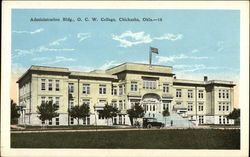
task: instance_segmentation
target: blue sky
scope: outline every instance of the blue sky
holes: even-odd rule
[[[98,9],[86,10],[38,9],[34,10],[30,9],[13,9],[12,14],[12,72],[15,73],[26,70],[32,65],[37,65],[63,67],[67,67],[71,70],[82,71],[89,71],[95,69],[106,69],[121,63],[127,62],[148,63],[149,46],[155,47],[159,49],[159,55],[153,54],[153,64],[173,66],[174,70],[178,78],[195,79],[201,80],[203,75],[208,75],[210,79],[225,79],[238,81],[240,69],[240,12],[236,10],[104,10]],[[69,17],[76,20],[74,22],[30,22],[30,18],[58,18]],[[136,18],[140,19],[140,22],[122,22],[118,21],[120,17]],[[96,17],[100,21],[77,22],[77,17],[86,18]],[[142,18],[149,18],[161,18],[163,21],[147,22],[143,22]],[[101,21],[101,18],[116,18],[116,22]]]

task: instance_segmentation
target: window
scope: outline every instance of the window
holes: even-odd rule
[[[219,116],[219,124],[223,123],[221,121],[221,116]]]
[[[193,103],[189,102],[191,103],[188,103],[188,111],[193,111]]]
[[[176,97],[178,98],[179,97],[180,98],[182,94],[181,91],[181,89],[176,89]]]
[[[56,120],[56,125],[59,125],[59,117],[57,117]]]
[[[99,85],[99,94],[106,94],[106,85]]]
[[[56,80],[56,91],[60,91],[60,80]]]
[[[229,90],[227,90],[226,95],[227,100],[229,97]]]
[[[99,103],[104,104],[106,104],[107,101],[105,99],[101,99],[100,98]]]
[[[111,94],[113,95],[117,95],[117,86],[112,86],[112,89]]]
[[[55,102],[55,103],[58,107],[59,105],[60,101],[59,103],[60,97],[56,97]]]
[[[204,97],[203,92],[203,90],[199,90],[198,93],[198,98],[202,99]]]
[[[83,98],[82,103],[87,105],[89,108],[90,104],[90,100],[88,99],[84,99]]]
[[[123,104],[121,103],[123,103],[121,99],[119,102],[119,110],[123,110],[122,109]]]
[[[229,103],[227,103],[226,107],[226,111],[229,111]]]
[[[89,125],[90,123],[90,116],[87,116],[83,118],[83,125]]]
[[[156,89],[156,80],[143,80],[143,88],[146,89]]]
[[[69,83],[68,88],[69,93],[74,93],[74,83]]]
[[[126,109],[125,104],[125,100],[123,100],[123,109]]]
[[[74,118],[72,116],[70,119],[70,124],[73,125],[74,123]]]
[[[53,97],[49,97],[48,100],[49,98],[49,103],[51,100],[53,104]]]
[[[126,92],[125,83],[123,86],[123,94],[127,93]]]
[[[123,123],[125,126],[125,115],[123,115]]]
[[[48,90],[51,91],[52,91],[52,80],[48,80]]]
[[[203,108],[203,103],[199,103],[198,109],[199,111],[203,111],[204,107]]]
[[[169,107],[169,103],[163,103],[163,110],[170,110],[168,109]]]
[[[137,82],[131,82],[131,91],[137,91]]]
[[[105,119],[104,116],[103,116],[99,113],[103,110],[99,110],[98,119]]]
[[[119,115],[119,124],[122,124],[122,115]]]
[[[193,90],[188,90],[188,98],[193,98]]]
[[[219,90],[219,98],[221,98],[221,90]]]
[[[49,125],[52,125],[52,120],[49,120]]]
[[[168,93],[169,91],[169,84],[163,84],[163,91],[164,93]]]
[[[87,125],[90,125],[90,116],[85,117],[87,118]]]
[[[121,84],[119,87],[119,95],[123,95],[123,88]]]
[[[43,104],[47,101],[45,101],[45,97],[41,97],[41,104]]]
[[[43,124],[45,124],[45,121],[43,120],[40,122]]]
[[[199,116],[199,124],[203,124],[204,122],[204,116]]]
[[[82,93],[85,94],[90,94],[90,85],[88,84],[83,84],[83,89]]]
[[[221,111],[221,103],[219,103],[219,111]]]
[[[223,90],[222,97],[223,98],[225,98],[225,90]]]
[[[225,111],[225,103],[223,103],[222,110],[223,111]]]
[[[117,108],[117,101],[113,100],[111,103],[112,106],[116,108]]]
[[[153,105],[153,111],[155,111],[155,105]]]
[[[70,99],[72,100],[69,100],[69,108],[71,109],[74,105],[74,99]]]
[[[46,90],[45,85],[45,79],[41,79],[41,90]]]

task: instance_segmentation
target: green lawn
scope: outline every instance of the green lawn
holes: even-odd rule
[[[14,148],[116,148],[139,149],[205,149],[240,149],[240,130],[220,130],[210,129],[212,130],[204,129],[189,129],[185,130],[144,130],[122,131],[98,132],[79,132],[71,133],[73,132],[61,133],[11,133],[11,147]]]
[[[26,131],[33,130],[83,130],[98,129],[114,129],[118,127],[115,126],[104,126],[106,125],[101,126],[87,125],[77,125],[67,126],[69,125],[65,126],[46,126],[43,128],[40,127],[42,126],[32,126],[26,125],[28,126],[21,126],[26,128],[23,130],[28,130]],[[19,130],[17,129],[11,129],[14,130]]]

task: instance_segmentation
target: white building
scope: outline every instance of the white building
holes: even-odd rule
[[[145,117],[154,117],[159,121],[163,121],[162,111],[168,109],[171,114],[168,120],[173,120],[175,125],[194,125],[196,122],[200,124],[233,124],[235,121],[227,119],[225,115],[228,115],[233,109],[233,97],[235,84],[231,81],[215,80],[209,80],[205,76],[203,81],[186,80],[176,79],[172,71],[172,67],[166,66],[153,65],[150,68],[148,64],[125,63],[103,71],[101,70],[96,70],[89,72],[78,72],[70,71],[66,68],[49,67],[39,66],[32,66],[21,76],[17,82],[19,85],[19,99],[20,105],[23,109],[19,122],[20,124],[39,125],[42,123],[38,117],[37,110],[37,106],[43,102],[51,100],[59,105],[59,117],[53,119],[50,123],[52,125],[75,125],[77,121],[68,116],[68,107],[75,105],[85,103],[89,104],[91,113],[89,117],[79,122],[84,125],[106,125],[106,120],[99,116],[98,110],[102,110],[106,103],[116,106],[120,111],[119,115],[113,119],[114,124],[125,125],[131,125],[126,111],[132,107],[137,102],[145,108]]]

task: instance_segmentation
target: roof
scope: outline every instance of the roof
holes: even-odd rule
[[[211,84],[222,85],[235,86],[236,84],[232,81],[221,80],[217,80],[201,81],[194,80],[178,79],[174,79],[173,82],[175,84],[184,84],[189,85],[187,84],[194,85],[207,85]]]
[[[111,68],[107,69],[106,72],[111,74],[115,74],[120,73],[126,71],[142,72],[153,73],[157,73],[172,74],[172,66],[155,65],[153,65],[149,66],[149,64],[133,63],[127,62],[122,64],[121,64]]]

